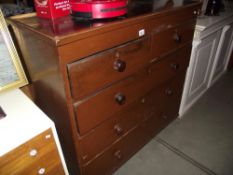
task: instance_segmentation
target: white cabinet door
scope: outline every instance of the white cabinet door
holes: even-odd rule
[[[215,58],[211,75],[208,86],[211,86],[217,79],[221,77],[221,75],[225,72],[225,68],[228,60],[229,54],[229,52],[231,52],[232,33],[233,29],[233,24],[229,25],[224,26],[222,32],[219,43]]]
[[[188,68],[184,87],[182,99],[179,113],[181,117],[195,102],[196,102],[207,89],[212,65],[213,65],[214,58],[218,44],[219,39],[220,37],[221,31],[218,31],[199,41],[193,41],[193,46],[192,51],[189,68]]]

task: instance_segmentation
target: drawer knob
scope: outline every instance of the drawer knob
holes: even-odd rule
[[[176,32],[173,36],[173,40],[177,43],[181,43],[181,36],[177,33]]]
[[[45,174],[45,168],[41,168],[38,170],[38,174],[42,175]]]
[[[165,91],[165,94],[168,96],[172,96],[173,95],[173,91],[169,88],[168,87]]]
[[[125,104],[126,100],[126,96],[124,94],[120,93],[119,93],[115,95],[115,101],[120,105],[121,105]]]
[[[180,64],[175,63],[171,63],[171,65],[170,65],[172,69],[177,70],[178,70],[180,66],[178,65]]]
[[[195,15],[200,15],[200,10],[194,10],[193,13]]]
[[[126,68],[126,62],[120,59],[117,59],[114,63],[114,69],[119,72],[123,72]]]
[[[114,154],[115,157],[120,160],[121,158],[122,160],[123,156],[120,150],[117,150]]]
[[[32,149],[29,154],[30,154],[31,157],[35,157],[37,154],[38,153],[36,149]]]
[[[114,129],[117,135],[121,135],[123,132],[123,128],[119,126],[121,125],[117,124],[114,126]]]
[[[166,115],[162,115],[162,118],[166,120],[168,119],[168,116]]]

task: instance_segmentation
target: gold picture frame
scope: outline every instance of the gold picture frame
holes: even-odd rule
[[[10,34],[4,17],[2,12],[0,8],[0,92],[6,90],[14,88],[18,88],[23,86],[27,84],[28,82],[23,68],[18,55]]]

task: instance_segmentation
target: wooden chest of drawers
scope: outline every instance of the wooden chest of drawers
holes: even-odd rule
[[[193,33],[197,15],[201,6],[200,2],[188,1],[184,4],[168,3],[158,8],[152,1],[143,5],[146,10],[137,11],[143,1],[129,1],[129,12],[127,18],[101,21],[75,22],[69,17],[63,18],[56,21],[46,21],[38,18],[34,15],[18,17],[11,21],[17,39],[34,88],[36,102],[55,122],[61,142],[70,174],[110,174],[128,159],[171,121],[177,117],[186,69],[189,63]]]

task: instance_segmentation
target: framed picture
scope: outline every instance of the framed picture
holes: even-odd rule
[[[22,66],[18,55],[11,37],[5,20],[2,12],[0,8],[0,92],[4,90],[10,89],[13,88],[18,88],[27,84],[28,82],[26,77]]]

